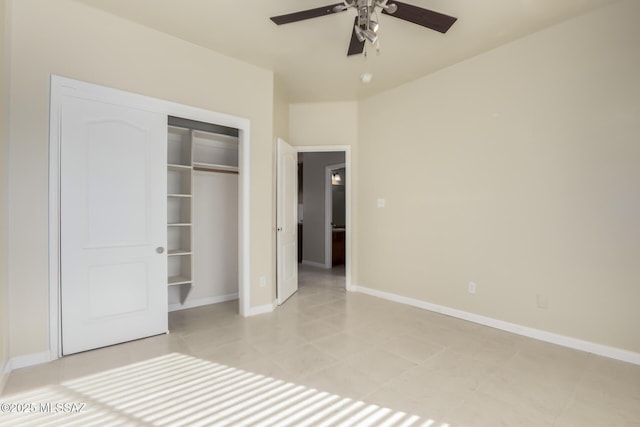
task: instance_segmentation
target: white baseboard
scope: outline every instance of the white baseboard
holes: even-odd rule
[[[3,391],[8,379],[11,372],[10,366],[10,362],[11,361],[7,360],[0,367],[0,395],[2,395]]]
[[[19,369],[23,368],[37,365],[49,362],[56,359],[51,356],[51,351],[45,351],[45,352],[29,354],[12,358],[7,362],[7,368],[9,372]]]
[[[499,320],[484,316],[399,295],[361,286],[351,286],[349,290],[404,304],[468,321],[547,342],[570,348],[587,352],[606,357],[619,360],[640,366],[640,353],[633,352],[554,333]]]
[[[257,315],[269,313],[274,311],[274,310],[277,305],[277,301],[274,300],[272,304],[262,305],[264,306],[251,307],[246,315],[247,317]]]
[[[327,266],[326,264],[322,263],[315,262],[306,260],[303,260],[302,263],[304,265],[317,268],[326,269],[331,269],[331,266]]]
[[[188,300],[183,304],[179,303],[173,304],[169,304],[168,310],[169,312],[198,307],[229,301],[238,299],[238,293],[233,294],[211,297],[192,300]]]

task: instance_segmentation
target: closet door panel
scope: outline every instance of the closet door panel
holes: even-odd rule
[[[167,332],[166,245],[166,116],[95,99],[84,99],[68,96],[62,100],[61,145],[61,269],[62,341],[64,355]]]
[[[297,238],[297,208],[298,204],[297,200],[298,190],[297,179],[298,173],[297,150],[282,139],[278,139],[277,152],[277,199],[276,203],[277,217],[277,235],[276,239],[277,263],[277,294],[278,304],[282,304],[298,290]]]
[[[92,248],[141,245],[148,241],[148,236],[152,231],[148,222],[147,183],[145,178],[150,166],[146,155],[148,142],[145,137],[145,130],[136,127],[129,123],[116,121],[106,118],[86,122],[86,170],[83,174],[86,182],[86,189],[87,225],[86,246]]]

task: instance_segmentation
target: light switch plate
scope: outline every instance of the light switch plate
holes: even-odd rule
[[[386,200],[381,198],[378,198],[376,202],[378,208],[384,208],[386,204]]]

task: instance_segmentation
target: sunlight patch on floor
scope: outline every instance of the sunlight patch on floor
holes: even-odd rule
[[[0,416],[0,426],[110,426],[133,425],[168,426],[294,426],[431,427],[447,427],[430,419],[426,420],[417,416],[351,399],[178,353],[173,353],[164,356],[26,392],[2,397],[2,412]]]

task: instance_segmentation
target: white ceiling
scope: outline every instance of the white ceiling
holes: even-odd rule
[[[273,70],[285,87],[292,102],[316,102],[360,99],[415,79],[613,1],[612,0],[402,0],[405,2],[459,18],[446,35],[385,15],[380,15],[380,55],[370,46],[367,59],[362,55],[346,56],[356,10],[279,26],[270,21],[268,17],[339,3],[339,0],[75,0],[238,59]],[[361,83],[359,77],[364,72],[373,73],[373,80],[368,86]]]

